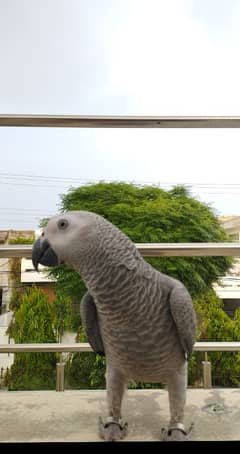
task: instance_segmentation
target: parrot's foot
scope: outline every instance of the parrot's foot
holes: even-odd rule
[[[190,441],[191,439],[191,433],[194,427],[193,422],[190,426],[188,430],[186,430],[184,425],[181,423],[176,423],[168,428],[168,430],[164,429],[162,429],[162,440],[165,441]]]
[[[118,441],[124,438],[127,434],[128,425],[127,422],[123,423],[122,419],[117,420],[111,417],[109,417],[108,416],[106,424],[105,422],[104,424],[101,418],[99,418],[99,436],[106,441]]]

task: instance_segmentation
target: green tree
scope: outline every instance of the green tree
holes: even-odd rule
[[[116,225],[136,243],[147,242],[151,243],[166,242],[223,242],[228,240],[226,235],[217,217],[209,206],[200,202],[189,195],[184,187],[177,187],[168,192],[153,186],[146,186],[140,187],[132,184],[120,183],[99,183],[69,190],[67,194],[61,196],[61,210],[86,210],[95,212],[103,216]],[[146,258],[155,268],[181,280],[186,286],[193,297],[207,291],[215,281],[227,271],[232,261],[229,257],[162,257],[160,258]],[[70,286],[70,273],[65,281],[66,285]],[[74,286],[77,291],[76,282],[81,282],[74,277]],[[53,275],[59,272],[54,270]],[[79,289],[81,294],[83,289]]]
[[[105,380],[105,367],[106,365],[105,358],[97,354],[84,352],[80,354],[71,354],[66,364],[65,370],[66,386],[70,388],[81,389],[89,389],[91,388],[104,389],[106,385]],[[82,327],[80,327],[77,338],[77,342],[87,342],[86,335]]]
[[[71,318],[72,314],[71,307],[71,301],[69,297],[66,297],[58,292],[53,302],[51,303],[50,308],[52,320],[52,324],[53,328],[57,341],[57,342],[61,342],[64,333],[67,329],[71,329]]]
[[[194,303],[198,319],[198,341],[223,341],[227,342],[236,341],[240,341],[240,309],[236,310],[233,320],[227,315],[223,308],[223,301],[217,296],[213,290],[211,290],[194,300]],[[214,386],[240,386],[240,353],[230,352],[210,352],[208,358],[212,364],[212,373]],[[202,363],[203,357],[200,352],[195,352],[190,360],[189,369],[189,384],[193,384],[199,376],[199,371],[202,377]]]
[[[14,339],[15,343],[43,343],[56,342],[56,338],[53,329],[52,311],[46,294],[37,288],[27,288],[20,298],[19,308],[15,311],[13,320],[8,330],[9,336]],[[14,362],[10,369],[9,386],[9,390],[22,390],[53,389],[56,384],[56,355],[53,353],[17,353],[14,358]]]
[[[147,242],[223,242],[228,240],[226,235],[211,207],[191,197],[184,187],[175,187],[169,192],[154,186],[140,186],[123,183],[102,183],[84,186],[74,189],[70,189],[67,194],[61,196],[60,208],[62,212],[69,210],[86,210],[95,212],[103,216],[116,225],[136,243]],[[224,257],[162,257],[160,258],[146,258],[156,269],[181,280],[194,298],[206,293],[214,282],[227,271],[232,263],[232,259]],[[103,379],[104,361],[96,355],[86,353],[83,358],[82,354],[76,354],[72,356],[72,370],[69,364],[69,383],[74,367],[74,382],[83,383],[87,376],[87,387],[95,382],[95,387],[102,387]],[[76,302],[80,301],[85,289],[79,275],[66,267],[59,267],[49,272],[57,279],[56,286],[60,291],[69,296]],[[79,339],[82,340],[82,331],[80,326]],[[94,380],[90,378],[94,375]]]
[[[11,259],[11,278],[13,289],[10,304],[10,308],[13,312],[13,318],[8,329],[8,335],[13,338],[16,342],[22,343],[39,342],[60,342],[65,329],[78,328],[80,316],[75,314],[72,308],[71,302],[69,297],[58,292],[54,301],[50,305],[46,294],[36,289],[27,288],[21,285],[21,258]],[[14,363],[7,377],[9,389],[45,389],[54,388],[56,383],[56,374],[55,367],[56,361],[59,355],[44,353],[30,353],[24,354],[20,353],[15,355]],[[32,244],[34,241],[34,236],[20,236],[11,240],[9,244]],[[39,326],[39,331],[34,331],[36,326]],[[33,318],[30,324],[29,313]],[[23,333],[23,326],[26,328]],[[42,309],[42,315],[40,315]]]
[[[136,243],[147,242],[153,243],[162,242],[223,242],[229,240],[212,208],[188,195],[187,190],[183,187],[176,187],[169,192],[154,186],[139,186],[123,183],[98,183],[98,184],[82,186],[75,189],[70,189],[68,193],[61,196],[60,208],[62,212],[69,210],[86,210],[95,212],[103,216],[116,225]],[[193,297],[205,293],[218,278],[226,273],[232,263],[232,259],[228,257],[163,257],[159,258],[146,258],[155,268],[181,280],[186,286]],[[85,291],[85,287],[78,274],[66,267],[58,267],[50,270],[50,274],[57,278],[57,288],[77,301]]]

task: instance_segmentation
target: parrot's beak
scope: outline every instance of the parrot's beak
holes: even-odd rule
[[[54,251],[51,247],[47,240],[43,240],[42,242],[40,238],[34,243],[32,251],[32,262],[34,266],[34,267],[38,272],[38,264],[40,264],[51,267],[58,266],[59,262],[58,258]]]

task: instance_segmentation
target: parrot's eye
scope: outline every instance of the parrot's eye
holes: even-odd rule
[[[63,230],[67,228],[69,224],[67,220],[65,219],[61,219],[58,223],[58,228],[62,230]]]

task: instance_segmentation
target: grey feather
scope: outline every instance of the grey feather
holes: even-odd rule
[[[171,311],[174,321],[175,321],[181,344],[188,358],[188,360],[192,352],[196,334],[196,319],[194,311],[192,309],[192,301],[190,295],[182,285],[180,286],[176,284],[176,287],[172,291],[170,295],[170,305]]]
[[[81,320],[89,342],[94,351],[100,355],[104,355],[104,348],[102,339],[101,334],[99,328],[97,312],[96,306],[93,299],[91,295],[87,292],[82,299],[81,304]]]

